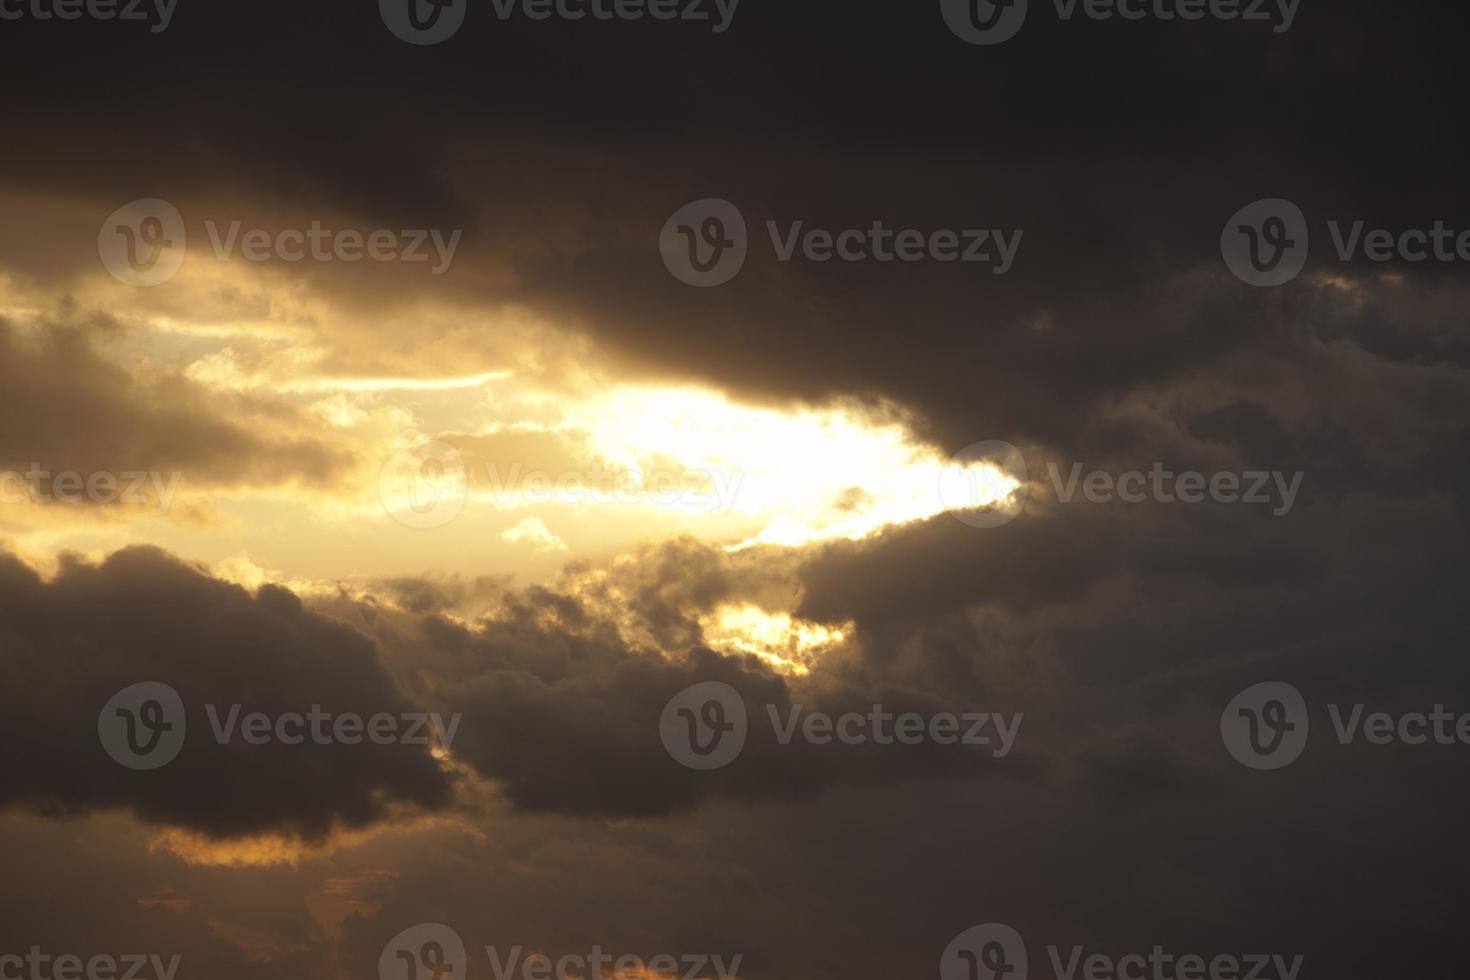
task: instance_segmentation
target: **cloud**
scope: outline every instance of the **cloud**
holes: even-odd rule
[[[268,834],[319,842],[337,828],[360,828],[385,818],[395,809],[440,810],[451,804],[452,780],[425,748],[401,744],[271,744],[215,743],[206,711],[211,704],[222,717],[236,704],[246,713],[309,712],[315,704],[332,713],[402,713],[415,707],[394,687],[372,644],[356,632],[306,609],[292,593],[268,584],[255,593],[216,580],[156,549],[136,548],[115,553],[99,566],[68,558],[49,582],[10,557],[0,562],[0,636],[0,670],[4,675],[3,748],[7,775],[0,802],[48,814],[76,816],[103,810],[129,810],[145,820],[218,838]],[[135,772],[109,759],[98,739],[98,714],[114,692],[143,681],[160,681],[178,690],[187,711],[188,734],[177,760],[157,771]]]
[[[109,319],[43,317],[23,328],[0,318],[0,462],[0,467],[22,473],[34,462],[53,473],[72,471],[85,475],[102,472],[149,471],[178,475],[195,486],[297,484],[320,486],[332,484],[351,461],[350,455],[307,434],[306,424],[283,406],[252,398],[220,398],[169,370],[128,369],[100,354],[99,346],[121,342],[126,328]]]
[[[1328,218],[1401,229],[1470,213],[1459,128],[1466,9],[1347,0],[1311,6],[1285,36],[1239,22],[1065,23],[1039,2],[1020,38],[983,53],[950,37],[932,5],[746,4],[726,37],[676,35],[683,25],[500,21],[481,8],[451,44],[416,52],[390,36],[369,3],[339,14],[262,0],[190,9],[146,49],[108,24],[13,24],[2,70],[13,83],[1,199],[0,466],[178,469],[208,490],[260,487],[277,509],[240,508],[215,536],[139,530],[191,558],[234,561],[236,575],[316,583],[299,601],[277,585],[243,591],[151,549],[63,562],[49,582],[14,561],[0,565],[0,742],[7,864],[18,869],[0,948],[178,945],[195,973],[232,978],[372,976],[384,941],[415,921],[452,921],[467,940],[557,951],[699,949],[743,953],[752,979],[924,974],[953,935],[980,921],[1010,921],[1032,941],[1122,951],[1307,953],[1310,973],[1350,980],[1459,970],[1466,868],[1462,755],[1450,747],[1338,746],[1319,712],[1333,700],[1396,711],[1470,706],[1465,619],[1469,339],[1463,269],[1431,263],[1339,264],[1321,228]],[[558,473],[597,464],[554,410],[622,387],[716,389],[738,407],[897,420],[943,455],[981,439],[1013,442],[1031,464],[1026,512],[985,531],[925,514],[866,539],[726,552],[705,525],[621,522],[573,511],[535,516],[579,549],[559,576],[560,554],[502,541],[504,514],[437,532],[387,526],[370,470],[401,433],[450,436],[472,467],[509,459]],[[465,713],[452,756],[315,749],[185,753],[152,776],[123,771],[98,750],[95,713],[115,689],[148,677],[173,680],[190,703],[242,698],[269,708],[393,706]],[[917,748],[777,746],[763,706],[853,711],[879,701],[896,708],[1024,712],[1017,755],[1000,762]],[[463,228],[463,245],[444,277],[406,265],[213,261],[203,220],[261,227]],[[1045,467],[1168,468],[1302,471],[1302,492],[1289,518],[1222,505],[1061,503]],[[860,228],[1024,228],[1015,269],[1000,278],[956,264],[780,262],[766,227]],[[1319,713],[1311,747],[1287,774],[1248,773],[1219,744],[1220,708],[1243,687],[1275,677],[1298,685]],[[1219,262],[1220,224],[1243,203],[1282,194],[1312,219],[1313,254],[1303,278],[1276,291],[1245,288]],[[99,267],[97,225],[121,203],[159,194],[189,219],[191,260],[166,288],[123,290]],[[705,679],[734,685],[753,711],[748,750],[719,774],[683,770],[658,744],[656,720],[668,696]],[[754,236],[745,269],[717,290],[686,287],[658,261],[657,232],[676,207],[715,194],[737,204]],[[791,670],[740,631],[782,620],[839,634]],[[287,835],[296,867],[185,864],[197,845],[249,849],[261,835]],[[824,497],[847,515],[877,498],[844,477]],[[219,72],[222,51],[273,51],[276,67]],[[320,897],[348,880],[353,912]],[[732,434],[722,422],[692,440],[710,446]],[[800,491],[826,483],[776,467]],[[26,542],[50,562],[55,538]]]
[[[590,817],[667,815],[721,798],[768,800],[806,797],[844,783],[956,778],[1000,767],[984,753],[935,751],[935,746],[823,747],[779,744],[777,718],[788,718],[794,704],[839,715],[882,705],[895,714],[963,709],[942,692],[913,686],[867,683],[835,641],[811,661],[810,674],[783,677],[760,657],[736,652],[724,655],[708,649],[701,621],[717,610],[790,597],[790,561],[778,552],[732,554],[691,540],[675,540],[625,556],[606,568],[570,573],[558,588],[536,587],[506,592],[488,614],[471,624],[380,607],[368,600],[328,602],[323,608],[358,625],[381,644],[415,699],[475,721],[461,729],[454,756],[497,785],[513,805],[523,810]],[[746,701],[752,734],[738,764],[717,773],[697,773],[676,763],[660,742],[658,719],[669,700],[689,686],[709,680],[731,685]],[[1022,750],[1010,770],[1014,778],[1031,779],[1043,761]],[[407,591],[416,609],[437,609],[442,604],[423,598],[427,585]]]
[[[565,542],[549,530],[539,517],[527,517],[501,534],[501,539],[513,544],[525,544],[538,551],[561,552],[568,550]]]

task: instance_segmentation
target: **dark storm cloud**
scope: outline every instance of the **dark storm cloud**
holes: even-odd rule
[[[934,951],[967,926],[998,919],[1019,927],[1030,943],[1087,943],[1099,950],[1275,948],[1304,952],[1313,974],[1360,976],[1410,963],[1430,973],[1459,955],[1460,943],[1440,909],[1466,864],[1455,815],[1464,802],[1465,757],[1458,747],[1338,745],[1325,705],[1333,703],[1397,712],[1470,704],[1465,621],[1445,599],[1467,581],[1463,511],[1439,487],[1456,462],[1448,460],[1409,488],[1332,490],[1278,524],[1230,509],[1042,503],[1005,527],[974,530],[946,516],[866,544],[834,546],[806,567],[803,614],[823,619],[857,618],[863,675],[942,688],[958,699],[1002,686],[1014,692],[1051,764],[1045,779],[1004,789],[967,782],[909,788],[915,799],[856,829],[849,815],[878,802],[851,800],[822,827],[852,829],[848,852],[824,836],[821,848],[868,855],[864,879],[887,895],[925,896],[905,905],[867,896],[844,904],[844,915],[864,915]],[[1310,703],[1313,734],[1307,753],[1283,773],[1251,773],[1224,754],[1218,731],[1222,708],[1242,688],[1276,677],[1298,686]],[[934,849],[880,835],[897,811],[910,815]],[[1350,854],[1373,866],[1406,905],[1332,857]],[[1345,921],[1407,938],[1385,944],[1379,931],[1344,937]],[[784,969],[803,956],[784,948],[770,957]],[[874,837],[886,842],[881,856],[862,844]]]
[[[5,777],[0,802],[56,815],[79,815],[103,809],[126,809],[153,823],[184,828],[219,838],[271,832],[318,841],[338,827],[362,827],[384,817],[393,805],[438,809],[448,805],[452,786],[426,747],[401,744],[246,744],[237,736],[229,745],[216,744],[205,706],[215,705],[221,718],[237,703],[245,713],[309,712],[315,703],[335,715],[353,711],[364,717],[415,710],[385,674],[373,645],[355,631],[306,610],[292,592],[268,585],[255,594],[217,580],[154,549],[136,548],[116,553],[99,566],[68,558],[53,581],[45,581],[11,557],[0,568],[0,668],[4,674],[3,744]],[[98,714],[117,691],[143,681],[160,681],[178,690],[187,712],[188,734],[177,760],[154,771],[133,771],[111,760],[98,739]]]
[[[951,778],[1009,767],[1008,777],[1031,778],[1040,762],[1023,745],[1003,765],[980,748],[940,749],[935,746],[814,746],[798,736],[790,745],[778,744],[777,726],[790,720],[793,705],[838,716],[851,712],[867,715],[875,703],[896,714],[1002,710],[1004,703],[953,702],[940,690],[882,683],[867,689],[863,677],[824,666],[808,678],[782,678],[756,658],[723,656],[697,645],[703,638],[696,617],[725,602],[759,595],[780,579],[784,560],[737,559],[691,540],[675,540],[646,550],[592,583],[580,582],[568,592],[538,587],[507,594],[492,616],[469,628],[435,615],[403,614],[362,603],[333,603],[322,607],[357,624],[381,643],[416,699],[467,717],[455,745],[455,755],[501,786],[510,802],[524,810],[596,817],[668,815],[719,797],[756,800],[804,797],[849,782],[900,783],[914,779]],[[660,739],[659,719],[665,705],[684,689],[706,680],[729,684],[746,702],[751,732],[738,764],[718,773],[694,773],[668,755]],[[396,591],[416,608],[434,607],[432,582],[408,590],[400,583]],[[647,648],[627,640],[629,633],[650,638]]]
[[[1368,916],[1420,943],[1414,962],[1439,963],[1449,934],[1434,912],[1448,888],[1375,851],[1362,857],[1373,876],[1311,857],[1376,839],[1433,833],[1445,861],[1463,857],[1454,829],[1459,765],[1451,755],[1372,754],[1321,744],[1282,780],[1264,782],[1226,757],[1217,737],[1219,707],[1237,690],[1266,676],[1284,676],[1320,701],[1341,696],[1412,708],[1427,684],[1440,699],[1470,690],[1463,673],[1441,655],[1466,637],[1435,593],[1465,574],[1453,537],[1424,550],[1452,511],[1418,499],[1412,508],[1379,499],[1296,521],[1266,575],[1251,571],[1255,540],[1225,514],[1198,522],[1166,508],[1131,511],[1078,505],[1023,515],[1006,528],[971,529],[946,516],[866,544],[840,546],[800,572],[812,596],[807,615],[858,618],[857,655],[838,655],[801,681],[777,679],[757,665],[695,651],[685,660],[630,648],[607,619],[603,597],[547,588],[505,593],[495,618],[472,626],[343,599],[326,606],[380,639],[389,665],[418,702],[468,713],[455,754],[501,786],[518,815],[467,863],[464,853],[412,860],[384,908],[349,923],[345,959],[370,965],[381,943],[407,924],[429,918],[453,921],[469,939],[569,949],[619,939],[643,949],[702,940],[748,954],[753,977],[800,978],[823,963],[927,964],[961,928],[994,918],[1014,922],[1034,941],[1088,942],[1112,949],[1291,949],[1342,974],[1386,966],[1388,953],[1371,940],[1344,945],[1336,922]],[[738,763],[718,774],[690,773],[666,758],[653,725],[664,700],[686,683],[710,678],[735,684],[752,703],[800,700],[839,712],[875,698],[906,709],[1005,704],[1028,712],[1019,772],[889,747],[871,752],[774,746],[759,731]],[[633,619],[699,611],[754,592],[762,557],[733,560],[685,541],[647,552],[610,574]],[[398,584],[395,593],[417,611],[465,603],[465,585]],[[1048,549],[1091,536],[1098,544],[1065,552],[1086,571],[1048,591]],[[806,913],[799,931],[755,912],[768,892]],[[607,875],[616,875],[622,917],[609,926],[585,926],[605,899]],[[1281,919],[1326,888],[1334,897],[1320,912]],[[679,820],[604,824],[600,817],[676,815]],[[1309,547],[1325,564],[1291,560],[1292,550]],[[812,937],[823,935],[837,952],[813,953]],[[1118,881],[1133,881],[1125,908],[1119,908]],[[928,538],[908,561],[895,548]],[[925,586],[940,592],[927,606],[914,593]],[[670,888],[692,898],[669,908]],[[851,934],[856,922],[883,941]],[[1331,815],[1353,813],[1351,832]],[[907,586],[889,606],[876,599]],[[572,827],[547,814],[581,817]]]
[[[362,226],[466,228],[463,258],[442,281],[385,280],[363,267],[301,270],[350,303],[396,301],[417,292],[475,303],[526,306],[596,336],[613,354],[655,374],[704,379],[769,398],[887,397],[917,408],[947,446],[991,436],[1057,442],[1075,438],[1076,419],[1143,385],[1170,383],[1243,350],[1281,353],[1292,317],[1314,300],[1306,280],[1274,299],[1248,290],[1225,273],[1217,255],[1220,226],[1241,205],[1263,196],[1290,196],[1313,217],[1411,223],[1470,213],[1454,161],[1456,137],[1432,122],[1454,112],[1451,55],[1426,42],[1465,20],[1459,9],[1383,11],[1365,1],[1306,7],[1289,33],[1243,23],[1062,23],[1040,11],[1016,41],[974,49],[949,35],[934,3],[865,8],[823,3],[743,6],[733,30],[717,37],[675,24],[496,21],[485,4],[451,43],[420,50],[393,39],[371,7],[329,14],[282,3],[184,9],[161,36],[124,37],[97,24],[15,26],[6,38],[18,74],[61,37],[130,78],[126,93],[67,77],[26,103],[5,176],[16,189],[64,190],[101,204],[150,195],[210,200],[229,190],[238,210],[354,216]],[[1000,227],[1026,230],[1016,268],[999,278],[959,265],[778,264],[765,238],[765,220],[829,227]],[[745,272],[721,289],[689,289],[664,271],[654,246],[661,223],[683,202],[715,194],[743,208],[756,242]],[[54,106],[118,149],[106,170],[78,166]],[[244,48],[272,53],[221,75],[211,52]],[[1397,152],[1423,143],[1434,132],[1433,152]]]
[[[638,659],[549,681],[526,672],[491,672],[467,682],[447,703],[484,721],[476,736],[466,739],[461,754],[483,774],[502,783],[509,800],[527,810],[594,816],[655,816],[681,812],[709,799],[779,800],[806,797],[847,782],[900,784],[915,780],[970,776],[1011,766],[1010,776],[1028,776],[1034,766],[1022,754],[1001,764],[979,749],[924,746],[814,746],[799,735],[788,745],[778,744],[777,727],[789,721],[794,704],[839,717],[850,712],[867,715],[875,703],[894,715],[962,710],[951,702],[905,689],[824,689],[822,680],[800,685],[782,681],[752,663],[727,660],[707,651],[694,651],[686,666]],[[746,704],[751,730],[738,762],[716,773],[693,773],[665,754],[656,723],[666,703],[691,684],[720,681],[738,690]]]

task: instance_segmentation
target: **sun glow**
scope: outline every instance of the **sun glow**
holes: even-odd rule
[[[945,458],[935,447],[918,442],[907,428],[895,423],[875,424],[842,409],[806,409],[790,412],[734,404],[716,393],[694,389],[626,389],[584,406],[576,424],[586,429],[593,450],[636,471],[655,462],[673,461],[690,472],[705,473],[730,490],[728,498],[711,500],[730,514],[759,520],[762,528],[732,547],[743,548],[759,544],[798,546],[814,541],[864,538],[890,526],[926,519],[948,510],[987,506],[1005,500],[1020,483],[989,464],[963,464]]]
[[[685,534],[733,552],[760,546],[795,548],[826,541],[859,540],[943,513],[1000,503],[1019,485],[989,465],[953,460],[901,421],[901,411],[842,405],[795,406],[742,403],[706,387],[628,384],[584,357],[547,361],[544,337],[555,326],[501,317],[491,333],[473,329],[470,315],[431,307],[392,320],[404,332],[425,317],[458,343],[428,351],[374,350],[341,311],[305,292],[280,309],[220,304],[186,315],[176,302],[156,308],[133,304],[127,332],[96,335],[94,354],[131,374],[140,397],[156,397],[178,415],[214,400],[229,410],[198,422],[233,439],[231,453],[202,457],[185,447],[169,447],[181,476],[173,505],[165,512],[101,508],[8,507],[0,532],[21,552],[102,554],[144,539],[209,565],[239,559],[299,583],[340,578],[329,556],[347,557],[365,576],[507,568],[532,580],[549,580],[570,560],[606,561],[646,541]],[[42,308],[25,295],[6,300],[16,309]],[[496,346],[472,350],[467,338],[486,336]],[[243,329],[263,316],[272,330]]]
[[[799,620],[784,612],[773,613],[751,604],[725,606],[700,621],[706,642],[714,649],[724,653],[741,653],[755,655],[785,674],[798,676],[810,673],[810,665],[817,659],[844,643],[852,626],[836,629],[817,623]]]

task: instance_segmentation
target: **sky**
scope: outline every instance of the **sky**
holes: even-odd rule
[[[1463,964],[1470,700],[1464,608],[1470,436],[1470,217],[1458,7],[1354,0],[837,3],[833,0],[384,0],[374,3],[0,0],[0,709],[0,980],[405,980],[930,977],[946,980],[1366,980],[1444,976]]]

